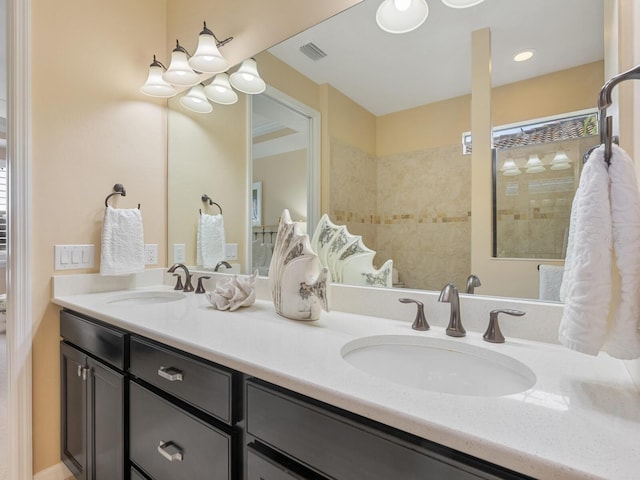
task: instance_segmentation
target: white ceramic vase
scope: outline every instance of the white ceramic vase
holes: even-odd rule
[[[300,232],[300,227],[298,223],[291,220],[289,211],[285,209],[281,217],[269,270],[269,286],[276,311],[279,315],[294,320],[311,321],[319,319],[321,310],[329,311],[328,286],[330,282],[329,270],[321,265],[317,255],[311,248],[309,236]]]

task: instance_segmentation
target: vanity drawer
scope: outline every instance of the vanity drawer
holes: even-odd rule
[[[127,366],[126,349],[127,341],[129,334],[125,332],[91,321],[67,310],[60,311],[60,335],[68,342],[96,357],[114,366],[124,372]]]
[[[271,457],[283,457],[265,447],[258,444],[252,444],[247,446],[247,455],[246,459],[247,465],[247,469],[246,480],[326,480],[325,478],[299,466],[293,465],[291,461],[282,461],[282,463]],[[264,453],[269,450],[271,453]],[[283,463],[289,464],[286,467]]]
[[[130,342],[131,358],[130,372],[137,377],[161,389],[206,412],[228,424],[232,424],[232,399],[233,373],[224,369],[159,346],[137,337],[132,337]]]
[[[227,480],[231,478],[231,466],[232,440],[231,435],[216,429],[139,385],[131,381],[130,392],[130,459],[155,480]]]
[[[130,474],[130,480],[147,480],[138,470],[133,467],[131,467]]]
[[[443,479],[460,480],[496,479],[500,477],[481,472],[432,452],[426,451],[346,418],[260,383],[247,381],[247,433],[284,454],[329,477],[341,480],[386,480],[394,478],[409,480]]]

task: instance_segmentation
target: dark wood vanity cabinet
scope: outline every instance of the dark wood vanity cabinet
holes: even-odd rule
[[[131,339],[131,361],[130,370],[132,377],[129,400],[130,410],[130,461],[153,480],[220,480],[239,479],[241,475],[241,441],[242,429],[235,424],[241,419],[240,397],[240,379],[238,373],[206,361],[146,339],[135,336]]]
[[[110,327],[101,322],[64,310],[61,314],[62,440],[62,459],[78,480],[386,480],[479,480],[522,480],[528,477],[254,378],[246,378],[243,374],[149,339]]]
[[[525,479],[529,478],[448,448],[444,447],[303,396],[255,379],[246,381],[246,414],[248,480],[290,480],[300,478],[321,478],[345,480],[387,480],[393,478],[405,480],[434,480]]]
[[[127,334],[111,328],[93,323],[79,316],[63,311],[61,315],[61,397],[61,455],[64,462],[78,480],[124,480],[126,476],[126,447],[125,420],[126,376],[124,372]]]

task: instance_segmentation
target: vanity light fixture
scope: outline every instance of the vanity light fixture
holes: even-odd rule
[[[526,61],[530,59],[534,56],[535,50],[531,49],[529,49],[520,52],[514,55],[513,59],[517,62],[522,62]]]
[[[537,154],[531,154],[526,164],[526,173],[540,173],[546,170],[544,166],[543,166],[542,162]]]
[[[166,68],[161,62],[157,61],[155,54],[153,60],[149,67],[149,72],[148,77],[144,85],[140,89],[141,92],[149,96],[164,98],[172,97],[177,93],[174,87],[163,79],[163,74],[166,70]]]
[[[178,40],[176,40],[176,46],[172,52],[170,65],[163,76],[164,80],[174,85],[181,86],[192,86],[198,84],[200,81],[200,75],[192,69],[188,61],[188,52],[180,45]]]
[[[501,168],[503,175],[508,176],[513,176],[521,174],[521,170],[518,167],[515,162],[512,158],[507,158],[504,162]]]
[[[213,109],[212,105],[209,102],[206,97],[203,84],[197,84],[191,88],[189,92],[180,99],[180,104],[187,109],[194,112],[203,114],[210,113]]]
[[[229,83],[229,76],[225,73],[220,73],[214,78],[213,82],[208,85],[204,88],[205,93],[208,99],[216,103],[226,105],[230,105],[236,103],[238,99],[238,96]]]
[[[390,33],[398,34],[410,32],[423,24],[427,18],[429,12],[429,8],[425,0],[384,0],[377,9],[376,16],[376,20],[379,27],[383,30]]]
[[[442,3],[447,6],[453,8],[462,9],[472,7],[479,4],[485,0],[442,0]]]
[[[565,170],[571,168],[570,162],[569,158],[563,150],[559,150],[555,155],[552,161],[550,169],[553,170]]]
[[[259,94],[265,91],[266,85],[263,79],[259,75],[256,62],[254,58],[250,58],[245,60],[244,60],[239,69],[230,75],[229,80],[232,86],[239,91],[248,94]]]
[[[216,37],[214,33],[207,27],[206,22],[202,22],[204,23],[203,29],[199,35],[198,45],[195,54],[187,61],[192,69],[198,72],[209,74],[215,74],[225,72],[230,66],[228,61],[220,54],[218,47],[222,46],[231,41],[234,37],[229,37],[220,42]]]

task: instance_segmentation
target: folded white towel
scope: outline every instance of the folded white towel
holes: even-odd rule
[[[612,148],[612,156],[609,169],[609,174],[611,181],[611,200],[613,243],[617,267],[620,276],[619,289],[614,289],[613,295],[614,315],[603,350],[616,358],[625,359],[634,359],[640,357],[640,196],[633,163],[625,151],[614,144]]]
[[[564,270],[564,266],[546,265],[541,264],[539,267],[539,299],[547,301],[560,301],[560,288]]]
[[[123,275],[143,272],[145,268],[143,225],[141,211],[137,209],[117,209],[107,206],[105,210],[102,233],[100,275]]]
[[[560,342],[568,347],[581,352],[595,355],[602,349],[614,357],[622,359],[634,359],[640,356],[640,196],[634,170],[633,163],[626,153],[616,145],[612,145],[612,157],[608,171],[604,159],[604,150],[602,146],[594,151],[584,167],[572,209],[568,248],[561,294],[565,302],[564,314],[560,326]],[[612,268],[612,258],[616,259],[617,270],[614,279]]]
[[[226,252],[224,224],[223,216],[221,214],[213,215],[202,213],[200,216],[197,235],[197,264],[202,267],[209,268],[215,267],[219,262],[225,260],[226,256]]]
[[[573,202],[565,268],[561,289],[561,299],[565,302],[563,314],[559,329],[559,339],[562,344],[570,348],[587,354],[596,355],[604,343],[611,295],[612,242],[611,213],[609,197],[609,179],[602,146],[593,151],[583,169],[578,187]]]

